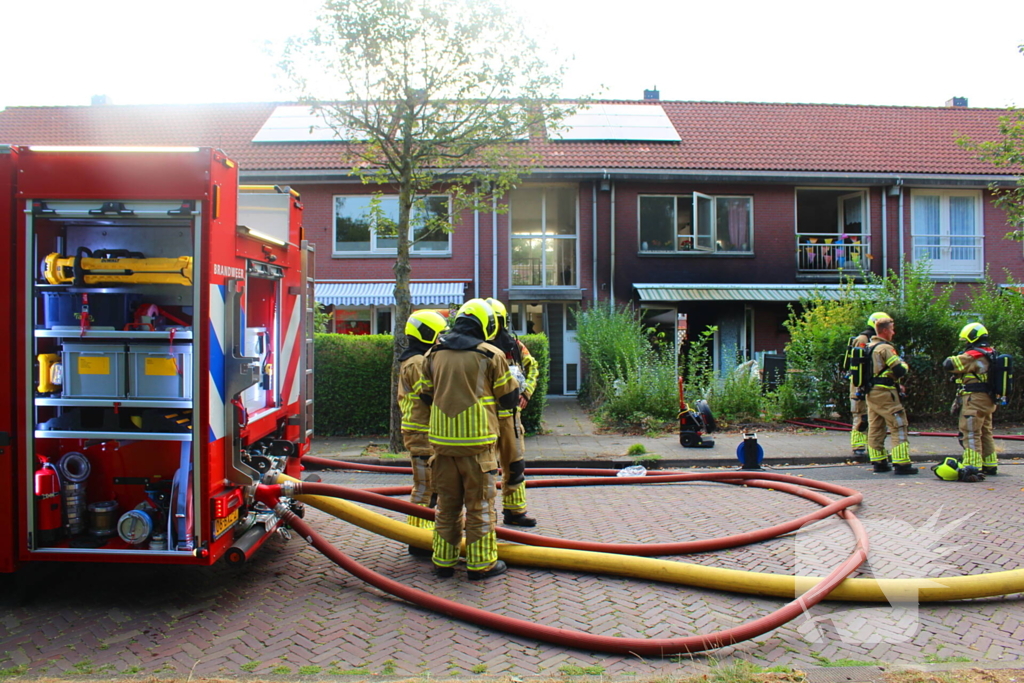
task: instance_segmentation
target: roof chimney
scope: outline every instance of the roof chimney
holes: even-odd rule
[[[968,108],[968,99],[965,97],[953,97],[945,102],[945,106],[950,107]]]
[[[113,105],[113,99],[108,95],[104,94],[102,95],[93,95],[91,98],[91,106]]]
[[[649,90],[645,89],[644,92],[644,100],[660,100],[660,94],[658,90],[656,84],[653,89]]]

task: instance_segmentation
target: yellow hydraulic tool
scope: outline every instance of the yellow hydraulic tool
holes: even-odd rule
[[[118,250],[111,250],[92,252],[81,247],[77,255],[65,257],[57,253],[52,253],[45,257],[43,264],[43,275],[49,284],[72,284],[76,286],[118,283],[133,284],[175,284],[189,286],[193,284],[193,258],[186,256],[171,258],[145,258],[141,253]]]

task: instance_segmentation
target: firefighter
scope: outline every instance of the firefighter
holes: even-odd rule
[[[867,454],[867,443],[868,421],[864,390],[856,385],[853,377],[851,377],[850,388],[850,402],[852,418],[852,425],[850,442],[852,451],[855,458],[864,458]],[[871,338],[876,334],[875,327],[877,320],[891,317],[883,312],[875,312],[868,317],[866,329],[853,338],[850,343],[850,349],[857,348],[867,348],[870,344]]]
[[[871,385],[866,397],[869,424],[867,450],[875,472],[893,472],[898,475],[918,474],[918,468],[913,466],[909,454],[908,427],[907,414],[901,403],[899,382],[908,373],[908,366],[899,356],[891,342],[895,332],[892,317],[886,316],[875,320],[876,333],[871,339],[869,363],[872,372]],[[885,443],[887,428],[894,444],[887,457]]]
[[[486,341],[497,335],[497,324],[492,308],[483,299],[471,299],[458,310],[451,333],[443,335],[425,357],[420,396],[430,406],[429,441],[434,451],[432,472],[437,501],[437,511],[433,539],[433,562],[437,576],[451,577],[458,562],[460,545],[465,530],[467,571],[470,581],[504,574],[508,567],[497,557],[495,497],[498,464],[496,450],[499,428],[498,409],[510,410],[519,404],[519,386],[510,371],[504,353]]]
[[[963,466],[980,468],[984,475],[992,476],[997,475],[998,459],[992,434],[993,416],[997,406],[993,397],[988,375],[995,353],[989,342],[988,330],[980,323],[973,322],[963,326],[958,338],[966,345],[963,353],[946,358],[942,366],[955,376],[959,386],[956,404],[959,409],[959,429],[963,448],[962,461]]]
[[[432,309],[412,312],[405,326],[407,348],[400,358],[398,389],[398,401],[402,415],[402,427],[403,442],[411,457],[413,480],[410,502],[425,507],[434,508],[434,495],[430,473],[430,459],[433,453],[428,439],[430,408],[417,396],[421,383],[424,355],[436,341],[439,335],[446,327],[448,320]],[[410,514],[406,523],[419,528],[432,529],[435,523]],[[408,549],[409,554],[418,557],[428,557],[433,553],[429,550],[410,545]]]
[[[526,347],[507,327],[507,308],[499,301],[490,297],[487,302],[493,309],[498,325],[498,333],[493,343],[503,352],[513,374],[521,386],[519,404],[516,408],[499,410],[499,429],[498,452],[502,475],[502,498],[503,524],[512,526],[531,527],[536,525],[536,519],[527,515],[525,476],[525,436],[520,412],[525,409],[537,384],[539,370],[537,362]]]

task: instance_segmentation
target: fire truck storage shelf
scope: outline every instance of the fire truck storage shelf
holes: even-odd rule
[[[12,304],[0,310],[12,332],[0,338],[0,362],[8,387],[0,390],[0,433],[0,453],[14,453],[0,464],[0,573],[32,560],[132,562],[209,565],[224,557],[246,559],[279,527],[274,513],[253,499],[254,486],[269,468],[297,477],[312,434],[312,247],[302,239],[300,197],[285,187],[240,188],[237,166],[216,149],[194,148],[166,151],[39,150],[0,146],[0,231],[15,249]],[[243,224],[239,207],[254,207],[264,223]],[[231,506],[213,504],[227,496],[239,502]]]

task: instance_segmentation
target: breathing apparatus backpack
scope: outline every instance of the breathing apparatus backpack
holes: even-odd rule
[[[1013,364],[1013,357],[1008,354],[995,355],[995,353],[986,354],[990,362],[988,374],[988,385],[993,399],[1004,404],[1012,391],[1014,375]]]

